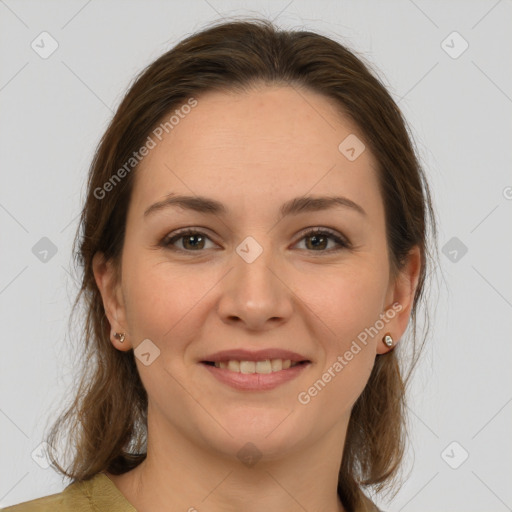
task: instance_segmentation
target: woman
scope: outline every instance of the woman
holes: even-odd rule
[[[394,488],[405,443],[405,375],[397,351],[410,350],[416,362],[416,310],[423,297],[430,254],[427,225],[437,234],[428,185],[413,149],[403,117],[388,92],[361,61],[341,44],[312,32],[278,31],[269,21],[249,20],[220,23],[184,40],[145,69],[128,92],[101,141],[90,170],[88,192],[76,241],[84,278],[75,306],[82,295],[87,309],[83,346],[83,376],[73,404],[52,427],[47,442],[55,447],[61,434],[70,432],[71,463],[65,468],[50,451],[53,466],[72,481],[64,491],[5,509],[14,512],[28,510],[175,511],[179,510],[358,511],[378,510],[366,493]],[[408,325],[412,335],[402,339]]]

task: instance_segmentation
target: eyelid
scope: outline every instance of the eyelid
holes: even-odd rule
[[[326,234],[330,235],[335,238],[339,238],[345,243],[349,243],[348,239],[342,234],[336,230],[332,228],[326,227],[309,227],[303,229],[299,234],[300,238],[298,239],[301,240],[305,236],[317,233]]]

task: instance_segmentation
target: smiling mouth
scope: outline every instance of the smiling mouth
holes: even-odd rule
[[[268,360],[256,361],[240,361],[236,360],[222,361],[203,361],[200,363],[211,366],[231,372],[235,373],[252,374],[256,373],[261,374],[268,374],[286,370],[293,367],[310,363],[308,360],[293,362],[291,360],[275,359],[266,359]]]

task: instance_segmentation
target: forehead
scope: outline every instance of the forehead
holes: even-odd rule
[[[170,192],[178,192],[219,198],[223,202],[250,204],[267,204],[273,198],[281,202],[293,196],[339,192],[360,203],[368,203],[378,200],[378,192],[375,160],[368,147],[352,162],[339,149],[340,144],[350,136],[362,140],[363,134],[347,116],[342,116],[333,101],[323,95],[307,90],[287,87],[263,87],[247,92],[210,92],[196,97],[197,105],[174,119],[174,124],[163,125],[161,140],[152,135],[155,145],[137,168],[132,198],[133,208],[143,210],[152,202],[157,201]]]

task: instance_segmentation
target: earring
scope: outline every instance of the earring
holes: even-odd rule
[[[393,339],[390,334],[391,333],[386,333],[382,340],[386,345],[386,346],[390,347],[393,346]]]
[[[114,337],[119,340],[120,343],[123,343],[125,339],[125,333],[116,333],[118,332],[114,333]]]

